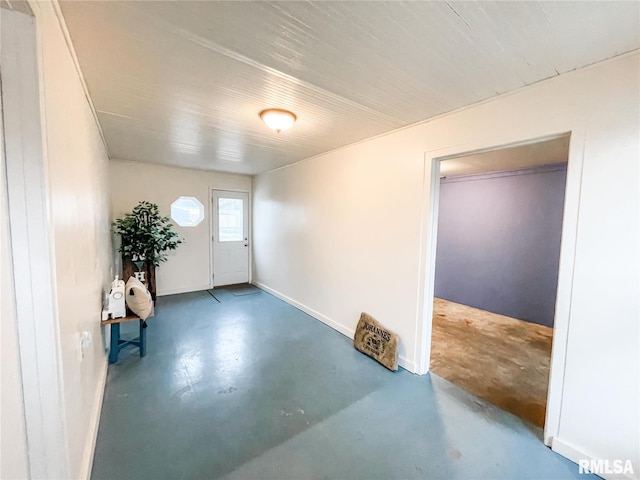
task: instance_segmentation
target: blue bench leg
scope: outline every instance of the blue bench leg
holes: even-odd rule
[[[146,328],[145,321],[140,319],[139,324],[139,337],[140,347],[139,345],[140,353],[140,357],[144,357],[146,354]]]
[[[120,336],[120,323],[112,323],[111,326],[110,351],[109,354],[109,363],[112,364],[117,362],[120,348],[119,344]]]

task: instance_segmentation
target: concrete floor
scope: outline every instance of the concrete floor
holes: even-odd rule
[[[548,386],[553,329],[545,326],[530,323],[441,299],[435,298],[432,337],[431,371],[455,384],[503,409],[540,427],[544,427]]]
[[[110,365],[92,473],[92,479],[387,479],[433,478],[438,479],[556,479],[579,478],[577,465],[553,453],[541,443],[539,430],[434,375],[416,376],[402,370],[391,372],[354,349],[351,340],[265,292],[240,295],[216,288],[215,298],[206,291],[158,298],[156,316],[148,321],[148,355],[141,359],[134,348],[122,351],[118,364]]]

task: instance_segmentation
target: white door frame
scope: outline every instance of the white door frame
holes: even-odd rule
[[[58,318],[57,313],[53,248],[53,237],[50,227],[46,158],[43,146],[41,103],[39,85],[36,27],[34,17],[19,12],[2,9],[1,21],[2,25],[2,107],[4,134],[6,181],[14,278],[16,310],[23,392],[30,478],[66,478],[70,477]]]
[[[433,303],[435,287],[435,269],[440,183],[440,163],[445,160],[468,155],[482,153],[500,148],[523,145],[553,139],[571,133],[567,170],[557,292],[546,416],[544,430],[544,443],[549,446],[558,435],[560,425],[561,405],[563,393],[566,357],[577,233],[580,193],[582,176],[585,130],[584,126],[574,126],[560,132],[546,132],[526,140],[502,139],[482,140],[426,152],[424,159],[424,181],[422,213],[420,262],[419,299],[416,338],[417,351],[415,361],[419,374],[426,374],[429,370],[431,347]]]
[[[248,236],[249,248],[248,255],[249,283],[253,282],[253,263],[252,210],[252,193],[250,190],[242,189],[215,187],[209,187],[209,228],[210,232],[209,239],[209,243],[210,259],[209,263],[210,275],[210,288],[214,289],[214,268],[213,264],[214,260],[214,235],[217,235],[214,231],[216,220],[217,209],[214,204],[215,196],[215,192],[231,192],[247,194],[249,199],[247,207],[248,223]]]

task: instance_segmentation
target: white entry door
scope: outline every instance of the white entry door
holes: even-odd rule
[[[247,283],[249,279],[249,250],[248,193],[212,190],[212,213],[213,269],[213,286],[218,286],[242,283]]]

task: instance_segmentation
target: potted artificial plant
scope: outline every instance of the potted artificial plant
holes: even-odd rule
[[[157,205],[147,201],[141,201],[131,212],[116,220],[112,225],[114,233],[121,236],[121,244],[119,250],[122,254],[123,280],[126,282],[130,276],[134,275],[146,285],[150,292],[154,301],[156,296],[155,279],[155,268],[167,259],[167,252],[175,249],[183,240],[179,238],[177,233],[172,230],[173,226],[168,216],[161,216]]]

